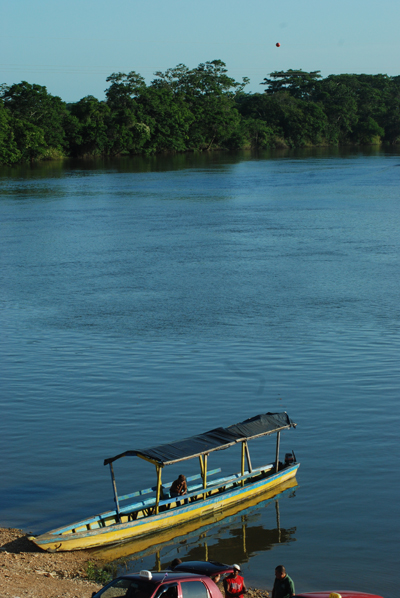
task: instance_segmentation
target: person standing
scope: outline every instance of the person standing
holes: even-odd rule
[[[284,565],[280,565],[275,568],[275,579],[271,598],[291,598],[295,593],[295,588],[293,580],[287,574]]]
[[[240,566],[234,563],[233,568],[233,572],[225,578],[223,582],[225,593],[225,598],[243,598],[243,594],[247,593],[247,589],[244,582],[244,578],[239,574],[240,570]]]

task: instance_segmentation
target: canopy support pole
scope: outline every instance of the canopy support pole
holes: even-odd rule
[[[280,520],[279,505],[279,501],[277,500],[275,500],[276,518],[277,522],[278,538],[278,543],[281,543],[281,535]]]
[[[157,476],[157,484],[156,497],[155,514],[159,514],[159,506],[161,491],[161,480],[162,466],[158,465],[156,466]]]
[[[245,446],[246,442],[244,441],[242,442],[241,461],[241,476],[244,476],[245,470]],[[241,480],[241,485],[243,488],[245,480]]]
[[[203,456],[201,455],[199,455],[200,471],[202,478],[204,477],[204,471]]]
[[[278,472],[279,466],[279,456],[280,438],[280,433],[278,430],[277,434],[276,451],[275,469],[277,473]]]
[[[161,570],[161,565],[160,550],[156,551],[156,569],[159,573]]]
[[[203,469],[202,475],[203,481],[203,487],[205,491],[207,487],[207,468],[208,454],[204,454]],[[205,500],[206,498],[206,492],[204,492],[203,497]]]
[[[114,473],[113,466],[111,462],[110,464],[110,469],[112,481],[114,495],[114,499],[116,507],[117,518],[120,523],[121,520],[120,515],[120,511],[118,497],[117,490]]]
[[[247,461],[249,473],[252,473],[253,470],[252,467],[249,450],[247,440],[245,443],[245,448]]]

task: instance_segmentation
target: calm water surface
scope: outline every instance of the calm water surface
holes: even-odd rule
[[[283,562],[300,590],[349,588],[376,592],[388,598],[397,596],[397,573],[399,566],[399,496],[400,184],[400,154],[372,150],[367,153],[331,153],[192,156],[0,170],[1,436],[1,469],[0,524],[36,533],[112,507],[112,487],[103,459],[130,448],[146,447],[239,421],[261,412],[286,410],[299,426],[282,436],[282,453],[293,448],[300,463],[298,486],[220,522],[205,522],[204,528],[131,558],[130,569],[166,565],[173,558],[216,558],[228,562],[241,561],[247,584],[271,588],[274,566]],[[119,493],[155,484],[153,466],[127,459],[115,464]],[[274,440],[262,439],[250,444],[254,466],[273,459]],[[209,468],[239,469],[239,448],[210,456]],[[164,479],[173,479],[183,466],[164,471]],[[186,462],[184,473],[197,473],[197,463]]]

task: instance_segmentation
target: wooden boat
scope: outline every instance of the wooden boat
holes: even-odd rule
[[[50,551],[65,551],[83,549],[115,543],[138,537],[156,533],[208,515],[213,512],[235,505],[295,477],[299,465],[293,453],[286,454],[284,463],[279,462],[280,432],[297,425],[287,416],[287,412],[262,414],[225,428],[220,427],[193,437],[147,449],[129,450],[114,457],[105,459],[104,465],[109,465],[114,493],[115,509],[51,531],[30,539],[41,548]],[[155,464],[157,476],[156,486],[118,497],[113,465],[116,460],[128,456],[136,456]],[[182,497],[170,497],[169,492],[172,482],[162,484],[162,471],[165,466],[198,457],[200,465],[200,473],[186,478],[189,491]],[[221,469],[207,470],[207,460],[210,453],[237,445],[241,443],[241,472],[210,480],[214,476],[220,473]],[[277,433],[275,461],[257,468],[252,466],[248,445],[249,440]],[[127,500],[129,505],[120,505]]]
[[[118,559],[140,560],[150,555],[156,555],[156,564],[155,569],[161,570],[161,551],[165,556],[165,549],[175,544],[184,542],[185,550],[190,552],[190,547],[194,548],[198,557],[198,550],[201,545],[204,550],[204,561],[208,560],[208,539],[213,546],[214,555],[220,552],[226,553],[225,545],[229,542],[229,549],[245,557],[247,552],[263,552],[269,550],[276,544],[292,541],[294,530],[285,528],[280,526],[279,504],[276,498],[293,491],[297,486],[296,478],[292,478],[276,487],[219,511],[214,511],[206,516],[194,519],[181,525],[166,529],[151,535],[142,536],[114,544],[99,546],[91,549],[91,554],[96,560],[105,563],[113,562]],[[273,500],[275,505],[276,528],[262,529],[262,533],[248,535],[247,518]],[[235,534],[227,539],[218,537],[222,525],[237,528],[241,527],[241,534]],[[245,520],[239,521],[241,515],[245,515]]]

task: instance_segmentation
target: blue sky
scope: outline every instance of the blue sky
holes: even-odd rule
[[[0,83],[12,84],[24,80],[46,86],[49,92],[67,101],[76,101],[89,94],[103,100],[107,76],[114,72],[138,71],[150,84],[154,73],[183,63],[192,68],[205,61],[219,58],[227,64],[228,74],[238,80],[247,75],[251,81],[247,91],[264,91],[260,83],[271,71],[285,69],[321,70],[322,76],[341,73],[400,74],[400,0],[394,0],[228,0],[202,0],[198,2],[177,0],[72,0],[63,3],[58,0],[0,0]],[[276,48],[275,43],[280,42],[282,47]]]

